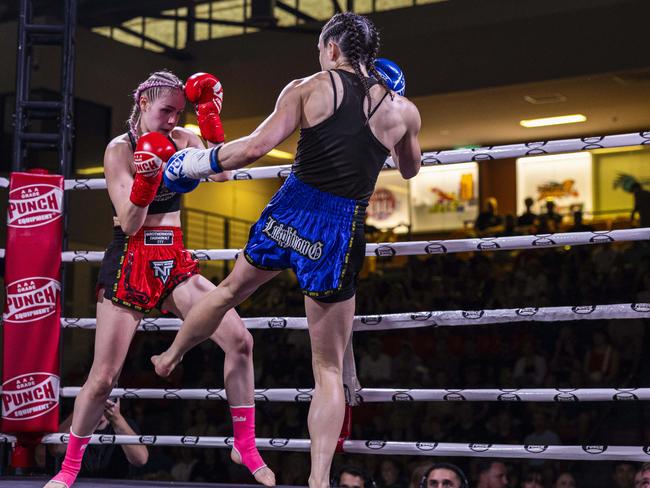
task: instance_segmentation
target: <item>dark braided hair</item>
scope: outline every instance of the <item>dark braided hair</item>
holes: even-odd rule
[[[325,45],[330,39],[336,42],[347,60],[362,83],[368,103],[367,117],[371,116],[372,102],[369,91],[370,87],[368,81],[361,71],[362,64],[373,77],[390,93],[392,99],[394,95],[376,69],[374,64],[379,51],[380,43],[379,33],[375,26],[367,17],[350,12],[343,12],[335,15],[326,23],[321,32],[322,40]]]

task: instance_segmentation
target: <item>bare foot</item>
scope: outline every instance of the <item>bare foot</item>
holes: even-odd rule
[[[180,362],[182,358],[178,360],[174,360],[169,352],[166,351],[159,355],[155,355],[151,357],[151,362],[153,363],[155,371],[157,375],[163,377],[167,377],[173,372],[175,368]]]
[[[256,481],[261,484],[265,486],[276,486],[276,479],[274,474],[272,470],[266,466],[264,466],[256,471],[253,475]],[[238,464],[242,464],[241,456],[236,450],[232,449],[231,452],[231,459],[234,463]]]

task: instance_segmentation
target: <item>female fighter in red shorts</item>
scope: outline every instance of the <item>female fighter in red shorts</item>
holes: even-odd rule
[[[183,246],[180,225],[180,194],[170,191],[162,182],[163,163],[177,150],[190,147],[204,148],[202,141],[190,131],[176,126],[187,100],[195,104],[202,136],[213,145],[224,143],[223,130],[219,116],[223,94],[220,82],[213,75],[198,73],[189,78],[184,86],[176,76],[167,71],[158,71],[141,84],[134,93],[134,106],[129,121],[129,131],[111,140],[105,152],[104,167],[109,195],[115,211],[113,240],[106,251],[98,279],[97,323],[94,360],[88,377],[75,402],[70,438],[62,468],[45,486],[49,488],[71,487],[79,472],[84,450],[103,412],[104,405],[121,372],[132,338],[144,314],[157,307],[170,310],[183,319],[197,301],[216,287],[199,273],[198,263]],[[224,379],[234,427],[234,447],[230,455],[234,462],[245,464],[259,482],[269,487],[275,484],[274,474],[264,463],[255,446],[254,381],[252,354],[253,340],[237,313],[231,309],[227,313],[221,326],[211,337],[225,352]]]

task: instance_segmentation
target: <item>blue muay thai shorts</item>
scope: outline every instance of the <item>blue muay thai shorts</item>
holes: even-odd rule
[[[302,182],[292,173],[267,205],[257,223],[252,226],[244,255],[251,265],[264,270],[276,270],[293,269],[304,294],[323,302],[339,302],[352,297],[356,292],[358,274],[362,266],[365,253],[364,219],[367,203],[334,195],[317,189]]]

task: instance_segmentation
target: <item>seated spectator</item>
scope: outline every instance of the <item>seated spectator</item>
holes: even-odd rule
[[[177,460],[171,468],[171,475],[174,481],[180,481],[185,482],[194,479],[195,474],[194,469],[200,461],[193,450],[186,448],[181,448],[176,451],[177,456]]]
[[[521,487],[524,488],[546,488],[542,471],[534,469],[530,469],[523,477]]]
[[[425,475],[431,469],[432,463],[421,463],[416,466],[413,470],[411,474],[410,482],[407,488],[420,488],[422,480]]]
[[[515,364],[513,375],[515,382],[519,385],[529,387],[533,387],[541,385],[546,374],[547,366],[544,357],[538,354],[531,340],[526,340],[523,345],[523,355],[519,358]]]
[[[478,216],[473,227],[480,233],[492,231],[491,229],[502,225],[502,218],[497,213],[497,200],[493,197],[485,198],[484,205],[484,209]]]
[[[518,217],[517,222],[517,226],[530,226],[534,225],[537,219],[537,214],[533,213],[531,209],[534,203],[533,198],[527,197],[524,201],[526,208],[526,210]]]
[[[577,210],[573,212],[573,216],[574,222],[572,226],[568,230],[572,232],[580,232],[593,231],[594,227],[590,225],[583,224],[583,214],[581,210]]]
[[[493,459],[483,459],[479,462],[477,472],[478,480],[476,484],[476,488],[507,488],[509,483],[507,473],[507,469],[504,463]]]
[[[515,217],[511,214],[506,214],[505,220],[504,227],[502,231],[497,233],[497,237],[505,237],[519,235],[519,232],[516,231],[516,224]]]
[[[391,361],[390,357],[382,352],[382,345],[380,340],[376,338],[371,338],[368,344],[366,353],[362,355],[359,364],[359,377],[361,381],[368,381],[376,384],[388,379],[391,375]]]
[[[374,483],[370,476],[363,468],[357,466],[347,465],[341,468],[338,473],[332,481],[332,486],[340,488],[373,488]]]
[[[558,475],[553,485],[553,488],[577,488],[576,480],[572,474],[568,472],[563,472]]]
[[[398,463],[392,459],[384,459],[380,465],[380,478],[378,483],[381,488],[402,488],[407,486],[407,482],[402,479],[401,469]]]
[[[635,475],[637,470],[635,463],[624,461],[615,463],[612,475],[613,485],[612,483],[612,488],[635,488]]]
[[[544,412],[536,412],[533,416],[533,432],[527,435],[524,439],[524,445],[561,445],[562,443],[558,434],[548,428],[548,415]],[[530,465],[539,465],[543,464],[543,460],[531,460]]]
[[[546,200],[546,212],[543,214],[546,218],[548,227],[551,232],[556,232],[560,231],[561,224],[563,219],[561,215],[555,211],[556,206],[554,201],[551,199]]]
[[[635,475],[634,482],[634,488],[650,488],[650,463],[643,463],[637,471]]]
[[[465,473],[456,465],[449,463],[440,462],[433,465],[422,475],[418,488],[470,488]]]
[[[548,216],[545,214],[540,214],[537,219],[535,228],[532,233],[539,234],[548,234],[554,232],[551,227]]]
[[[574,326],[564,326],[560,331],[557,338],[553,355],[550,364],[550,371],[556,374],[561,380],[564,383],[572,372],[577,370],[581,370],[581,362],[579,358],[577,347],[577,343]]]
[[[618,374],[619,362],[618,353],[610,343],[604,330],[596,330],[593,334],[591,347],[586,352],[583,366],[585,374],[589,381],[593,385],[600,385],[611,384]]]
[[[80,477],[107,478],[127,478],[132,470],[130,467],[142,467],[148,462],[149,454],[146,445],[123,445],[105,444],[103,445],[88,445],[84,454]],[[105,404],[104,412],[94,432],[98,435],[139,435],[139,428],[132,419],[127,419],[121,414],[119,397],[118,399],[108,399]],[[58,458],[65,455],[66,445],[49,445],[48,450],[50,454]],[[70,414],[59,427],[60,432],[69,432],[72,421],[72,414]]]
[[[212,482],[220,480],[218,474],[231,466],[224,466],[219,457],[219,451],[216,449],[203,449],[202,456],[198,456],[197,450],[189,449],[184,449],[192,453],[194,458],[198,458],[198,463],[192,464],[191,471],[191,480],[201,482]]]

